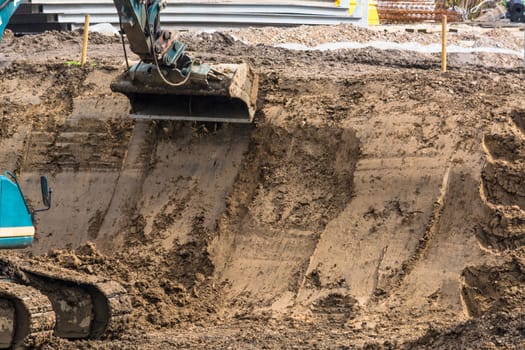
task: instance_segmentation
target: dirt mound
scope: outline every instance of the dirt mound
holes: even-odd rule
[[[274,45],[289,43],[301,44],[310,47],[315,47],[321,44],[346,41],[364,43],[375,41],[385,41],[399,43],[416,42],[424,45],[439,44],[441,40],[441,28],[437,24],[399,26],[388,26],[364,28],[349,24],[309,26],[306,25],[288,28],[252,28],[227,31],[232,37],[245,43],[253,45],[259,44]],[[451,31],[448,35],[448,44],[461,44],[473,47],[492,46],[520,50],[523,38],[518,31],[511,31],[500,28],[490,29],[484,29],[477,27],[453,26]]]
[[[523,314],[514,315],[504,312],[499,313],[489,314],[478,319],[473,319],[461,324],[450,330],[431,330],[423,337],[417,341],[409,344],[404,348],[408,349],[456,349],[460,348],[471,349],[521,349],[525,341],[525,322]]]
[[[523,261],[519,258],[515,258],[501,265],[491,266],[485,265],[477,267],[469,267],[464,270],[462,276],[464,280],[464,285],[462,289],[462,294],[470,316],[478,317],[486,313],[491,313],[504,311],[509,313],[520,311],[523,304],[523,293],[522,288],[524,276],[524,268]]]

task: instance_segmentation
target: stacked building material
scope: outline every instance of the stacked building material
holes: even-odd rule
[[[162,11],[161,18],[164,27],[178,29],[191,27],[210,28],[245,26],[285,25],[355,23],[361,25],[367,25],[366,16],[361,12],[355,15],[348,15],[348,7],[340,6],[335,6],[332,0],[317,1],[313,0],[288,0],[284,1],[268,0],[225,0],[217,1],[199,0],[191,2],[178,0],[168,0],[168,6]],[[26,9],[32,13],[47,16],[45,21],[58,23],[68,29],[73,29],[83,25],[85,15],[89,14],[91,18],[91,23],[110,23],[118,27],[118,17],[112,0],[94,0],[90,1],[72,0],[27,0]],[[368,0],[356,0],[359,6],[368,6]]]
[[[60,23],[56,15],[53,14],[43,13],[39,7],[27,3],[23,3],[11,18],[7,27],[10,30],[18,34],[24,34],[42,32],[48,30],[59,30],[66,29],[66,25]]]
[[[442,15],[446,14],[450,22],[461,20],[461,14],[444,8],[442,0],[382,0],[376,2],[367,0],[326,0],[288,0],[284,1],[270,0],[198,0],[191,2],[184,0],[169,0],[167,8],[162,12],[161,17],[164,26],[173,29],[185,29],[193,27],[212,29],[227,27],[260,26],[274,25],[281,26],[352,23],[363,26],[381,23],[409,23],[440,20]],[[26,0],[12,20],[8,28],[19,34],[55,29],[75,29],[83,26],[85,14],[90,14],[92,24],[109,23],[118,28],[118,17],[112,0]]]

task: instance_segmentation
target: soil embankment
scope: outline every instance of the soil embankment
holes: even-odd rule
[[[94,36],[90,64],[84,68],[67,65],[81,41],[76,34],[44,33],[35,42],[27,37],[10,39],[1,43],[0,165],[18,172],[32,205],[38,203],[37,175],[47,174],[53,189],[53,210],[38,215],[38,240],[32,249],[19,255],[115,279],[129,291],[134,309],[129,329],[115,339],[84,342],[53,341],[49,348],[183,348],[444,348],[519,348],[524,346],[523,307],[525,200],[523,185],[525,153],[525,108],[520,98],[525,92],[520,59],[495,54],[486,66],[484,53],[466,65],[466,56],[453,55],[448,74],[440,74],[438,55],[368,49],[327,51],[292,51],[253,42],[260,33],[253,29],[242,32],[185,35],[190,51],[209,62],[249,62],[261,76],[255,125],[227,125],[132,121],[126,117],[129,106],[125,98],[109,91],[109,83],[123,68],[118,40]],[[432,42],[434,34],[374,32],[343,27],[317,27],[307,36],[290,29],[272,29],[282,36],[259,37],[271,44],[296,41],[313,45],[323,41],[344,40],[351,34],[373,39]],[[495,30],[483,37],[461,31],[451,40],[503,44],[506,36]],[[48,47],[41,57],[30,58],[31,51]],[[508,48],[517,49],[510,35]]]

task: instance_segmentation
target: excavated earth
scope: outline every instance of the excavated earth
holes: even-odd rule
[[[261,77],[254,125],[231,125],[130,121],[128,99],[110,91],[109,84],[125,68],[120,39],[93,34],[90,39],[88,65],[78,67],[81,33],[52,33],[20,37],[6,36],[0,47],[0,166],[18,173],[31,206],[39,207],[38,175],[47,174],[53,190],[53,209],[37,215],[37,241],[30,250],[3,252],[40,264],[51,264],[119,281],[131,296],[133,311],[126,331],[99,340],[71,341],[55,338],[40,344],[43,349],[281,349],[524,349],[525,339],[525,88],[521,56],[489,53],[449,53],[448,73],[440,72],[440,55],[367,48],[326,51],[295,51],[273,46],[289,42],[312,46],[329,42],[382,40],[396,42],[439,43],[439,35],[384,27],[368,30],[348,26],[250,29],[210,33],[183,33],[182,37],[192,55],[208,62],[248,62]],[[450,43],[523,49],[523,33],[515,29],[463,27],[449,34]]]

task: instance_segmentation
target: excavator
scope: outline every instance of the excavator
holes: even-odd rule
[[[0,349],[13,349],[21,347],[32,348],[53,336],[69,339],[95,339],[107,334],[121,331],[125,326],[130,310],[130,302],[125,289],[118,283],[98,277],[85,275],[68,270],[2,254],[0,258]],[[41,189],[44,208],[31,210],[23,194],[16,176],[12,172],[6,171],[0,177],[0,249],[11,249],[31,247],[35,234],[34,217],[37,212],[47,210],[51,207],[51,192],[45,177],[41,177]]]

